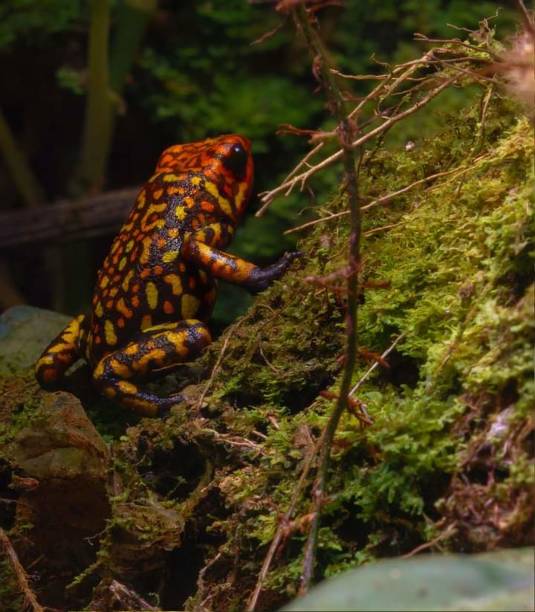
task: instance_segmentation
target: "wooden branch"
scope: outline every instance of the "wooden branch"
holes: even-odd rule
[[[400,189],[373,200],[360,208],[361,212],[366,211],[378,205],[383,205],[388,203],[396,197],[420,185],[440,177],[446,176],[457,173],[458,174],[465,173],[473,170],[473,165],[467,168],[460,167],[447,171],[439,172],[418,180]],[[331,214],[327,216],[312,220],[301,225],[287,230],[284,233],[285,235],[300,231],[314,225],[349,215],[350,211],[345,210]],[[476,158],[474,162],[478,161],[482,158]]]
[[[4,553],[15,576],[21,593],[24,599],[24,609],[34,612],[44,612],[44,608],[39,604],[33,591],[31,590],[26,572],[21,564],[8,536],[4,530],[0,527],[0,548]]]
[[[136,592],[119,581],[112,579],[111,581],[99,595],[98,599],[91,604],[95,603],[106,606],[106,609],[115,609],[136,610],[153,611],[157,612],[161,609],[150,604]]]
[[[459,77],[453,77],[445,80],[438,86],[433,89],[425,96],[417,102],[405,110],[387,119],[380,125],[355,140],[351,143],[351,147],[355,149],[366,143],[366,142],[388,130],[394,124],[416,112],[456,81]],[[322,169],[331,165],[342,158],[343,150],[339,150],[315,165],[304,172],[294,176],[271,191],[259,194],[262,204],[270,203],[277,195],[284,191],[286,196],[295,185],[299,183],[303,186],[310,177]],[[267,207],[263,206],[261,210],[264,211]],[[257,212],[256,216],[260,216]]]
[[[134,203],[139,188],[129,188],[121,190],[113,191],[75,201],[64,200],[42,208],[11,211],[0,213],[0,249],[44,242],[64,242],[79,238],[84,238],[110,234],[120,227]]]
[[[309,472],[311,468],[318,449],[322,444],[323,435],[305,454],[302,469],[296,486],[292,494],[290,504],[287,510],[278,522],[277,528],[266,555],[254,589],[247,603],[246,612],[254,612],[257,607],[258,600],[267,577],[274,557],[280,545],[284,538],[284,535],[292,518],[306,483]]]
[[[300,582],[299,594],[303,595],[307,593],[314,577],[321,513],[327,490],[331,448],[342,413],[349,407],[348,397],[357,354],[357,326],[361,232],[361,215],[358,188],[358,174],[362,157],[362,148],[355,140],[356,125],[347,115],[343,93],[332,71],[332,65],[312,17],[307,11],[304,4],[299,4],[292,12],[296,25],[301,29],[317,70],[319,80],[323,88],[332,114],[338,124],[337,133],[341,147],[340,155],[343,164],[345,189],[350,215],[350,233],[348,242],[347,267],[349,273],[346,280],[347,301],[345,358],[339,395],[322,436],[317,474],[313,488],[313,509],[311,516],[310,528],[304,551],[303,569]]]

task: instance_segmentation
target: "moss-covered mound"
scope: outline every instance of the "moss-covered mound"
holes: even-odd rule
[[[334,443],[330,490],[320,533],[319,575],[328,575],[379,557],[401,555],[422,550],[478,551],[529,543],[533,516],[532,419],[528,409],[535,404],[531,349],[534,337],[532,268],[534,179],[532,127],[499,99],[492,101],[482,120],[478,107],[436,139],[401,152],[375,151],[363,165],[360,190],[364,205],[430,175],[439,175],[365,211],[362,274],[365,283],[358,312],[360,355],[354,383],[361,381],[355,397],[374,423],[363,428],[355,414],[344,415]],[[85,602],[91,609],[112,609],[120,601],[117,584],[134,596],[165,609],[243,610],[282,515],[295,506],[260,594],[259,609],[271,610],[294,596],[301,567],[303,541],[306,535],[318,439],[332,407],[343,356],[345,304],[342,275],[349,229],[347,216],[341,215],[317,224],[300,244],[305,256],[286,277],[260,296],[246,316],[227,330],[199,361],[163,383],[161,390],[182,385],[188,400],[163,421],[143,419],[112,440],[107,490],[111,511],[93,564],[80,575],[65,575],[65,604]],[[107,434],[112,406],[89,398],[84,402],[100,431]],[[369,374],[370,365],[397,340],[394,350]],[[330,214],[344,209],[338,197],[330,204]],[[15,543],[20,532],[15,516],[10,525]],[[12,453],[6,460],[13,471],[17,460]],[[300,484],[300,477],[307,465],[313,466]]]

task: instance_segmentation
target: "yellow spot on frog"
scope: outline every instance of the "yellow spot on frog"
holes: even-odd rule
[[[178,257],[180,251],[174,250],[171,251],[169,251],[165,252],[162,258],[164,262],[169,263],[173,261]]]
[[[172,182],[179,181],[180,179],[180,177],[175,174],[171,173],[167,174],[166,173],[163,177],[163,181],[166,182]]]
[[[125,381],[119,381],[117,384],[118,387],[120,392],[125,394],[132,395],[133,395],[138,393],[138,388],[133,384],[129,382]]]
[[[103,276],[100,282],[100,288],[103,289],[109,284],[109,278],[106,274],[105,276]]]
[[[178,275],[174,274],[170,274],[163,276],[164,280],[167,284],[171,285],[173,295],[180,295],[182,292],[182,284],[181,279]]]
[[[125,247],[125,253],[129,253],[133,247],[134,245],[134,240],[129,240]]]
[[[241,183],[238,188],[238,191],[235,197],[235,200],[237,208],[240,208],[242,204],[244,201],[247,189],[247,184],[245,183]]]
[[[93,375],[94,378],[97,379],[101,378],[104,373],[104,362],[102,361],[98,363],[98,364],[94,370]]]
[[[128,378],[132,376],[132,372],[127,365],[115,360],[113,360],[110,365],[115,374],[123,378]]]
[[[212,195],[217,199],[218,204],[222,211],[232,217],[234,216],[234,214],[229,200],[223,197],[220,193],[215,183],[209,181],[205,181],[205,189]]]
[[[143,316],[141,323],[141,329],[142,331],[152,326],[152,318],[150,314],[147,314]]]
[[[99,301],[96,306],[94,311],[98,318],[103,316],[103,310],[102,303]]]
[[[153,282],[148,282],[146,286],[146,295],[148,304],[151,310],[155,310],[157,306],[158,302],[158,290],[156,286]]]
[[[126,275],[123,281],[122,286],[123,291],[128,291],[129,284],[132,277],[134,273],[135,272],[131,269]]]
[[[150,237],[145,237],[142,241],[142,252],[140,258],[140,262],[143,263],[147,263],[150,255],[151,237],[149,236]]]
[[[133,311],[129,308],[126,305],[124,298],[121,297],[118,301],[116,307],[119,312],[127,318],[131,318],[133,315]]]
[[[183,220],[185,219],[187,215],[187,211],[185,207],[181,205],[178,205],[175,210],[175,215],[179,220]]]
[[[190,181],[192,185],[197,186],[201,184],[202,178],[199,176],[193,176]]]
[[[136,371],[145,372],[150,364],[150,361],[155,361],[157,366],[161,364],[165,358],[166,354],[163,349],[155,349],[150,351],[134,362],[133,362],[132,366]]]
[[[118,265],[118,267],[119,271],[123,270],[127,262],[127,258],[125,257],[123,257],[120,261]]]
[[[113,324],[110,320],[106,320],[104,326],[105,338],[107,345],[112,346],[117,343],[117,338]]]
[[[200,304],[200,300],[196,297],[192,295],[188,294],[183,294],[181,302],[181,314],[184,319],[192,318],[196,315],[198,308]]]

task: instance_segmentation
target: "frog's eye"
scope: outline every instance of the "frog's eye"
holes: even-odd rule
[[[248,159],[248,153],[241,144],[237,143],[236,142],[222,160],[225,168],[232,172],[236,178],[240,180],[244,178]]]

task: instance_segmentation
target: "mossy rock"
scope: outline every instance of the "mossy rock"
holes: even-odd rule
[[[0,316],[0,373],[5,370],[13,372],[30,368],[35,362],[48,343],[62,330],[69,321],[69,317],[53,312],[28,306],[22,305],[11,308]]]

